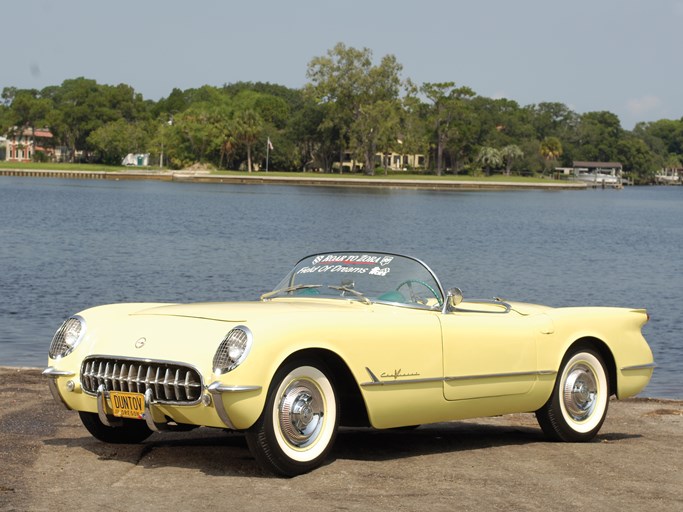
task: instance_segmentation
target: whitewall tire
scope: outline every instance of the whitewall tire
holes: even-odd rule
[[[535,413],[545,434],[552,439],[571,442],[587,441],[593,439],[602,426],[606,416],[609,400],[609,380],[606,365],[598,352],[591,348],[579,348],[569,352],[565,357],[552,394],[547,403]]]
[[[310,471],[323,463],[334,443],[339,422],[339,404],[330,373],[320,362],[310,361],[293,361],[280,368],[272,381],[264,410],[259,420],[246,434],[247,443],[252,453],[262,467],[277,474],[288,476],[294,476]]]

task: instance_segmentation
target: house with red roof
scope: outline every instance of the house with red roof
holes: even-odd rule
[[[54,156],[54,149],[52,143],[53,135],[49,129],[45,128],[41,128],[33,130],[27,128],[23,130],[14,130],[5,138],[3,138],[1,144],[4,142],[4,160],[11,162],[28,162],[33,161],[36,153],[41,152],[45,154],[47,158],[51,160]]]

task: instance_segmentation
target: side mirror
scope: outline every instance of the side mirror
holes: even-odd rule
[[[457,306],[461,303],[463,299],[463,295],[462,291],[458,288],[452,288],[447,291],[447,303],[449,311],[455,310]]]

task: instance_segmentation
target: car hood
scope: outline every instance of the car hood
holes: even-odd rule
[[[76,350],[83,354],[111,355],[139,359],[179,361],[195,366],[206,374],[211,372],[211,360],[219,344],[229,330],[239,324],[247,325],[258,337],[259,343],[269,342],[285,323],[298,322],[303,326],[311,326],[323,313],[324,321],[328,321],[331,315],[355,315],[358,310],[369,311],[369,306],[357,301],[331,300],[278,300],[268,301],[180,304],[142,303],[117,304],[92,308],[80,313],[87,325],[86,337]],[[300,317],[307,321],[298,321]]]

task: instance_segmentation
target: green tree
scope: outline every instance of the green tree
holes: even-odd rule
[[[332,123],[327,122],[328,112],[333,106],[327,102],[319,104],[309,98],[305,101],[303,105],[293,113],[288,129],[289,136],[296,147],[297,159],[299,166],[302,170],[321,168],[326,172],[330,172],[334,161],[338,156],[338,147],[339,135]]]
[[[512,144],[504,147],[500,150],[500,154],[505,168],[505,175],[508,176],[510,175],[512,167],[515,161],[520,160],[524,155],[524,153],[520,147],[514,144]]]
[[[174,166],[185,165],[191,162],[198,162],[203,163],[207,161],[212,153],[218,153],[223,142],[224,134],[223,125],[227,123],[225,112],[219,106],[204,102],[199,102],[192,105],[187,109],[174,117],[172,129],[167,134],[169,138],[168,151],[169,156],[175,160]]]
[[[683,155],[683,120],[673,120],[663,119],[658,121],[646,123],[638,123],[634,129],[633,134],[644,141],[650,148],[654,152],[664,158],[670,154]]]
[[[177,88],[173,88],[173,89],[167,98],[163,98],[156,103],[152,108],[152,112],[155,117],[162,118],[167,118],[183,111],[190,105],[188,99],[183,91]]]
[[[444,168],[444,152],[450,139],[457,135],[458,129],[456,122],[458,116],[461,112],[464,100],[472,97],[476,94],[469,87],[462,87],[456,88],[454,82],[443,82],[439,83],[426,83],[422,85],[421,91],[433,104],[429,116],[433,131],[433,139],[436,149],[436,174],[441,175]]]
[[[105,124],[92,132],[88,138],[88,142],[101,156],[103,161],[108,164],[115,165],[120,165],[123,158],[129,153],[139,153],[146,152],[150,137],[142,123],[130,123],[120,118],[119,120]]]
[[[560,158],[563,152],[561,141],[556,137],[551,136],[543,139],[540,144],[539,150],[541,155],[545,161],[545,170],[550,170],[553,166],[552,162],[554,162]]]
[[[150,119],[147,107],[141,95],[137,94],[131,87],[123,84],[117,86],[101,85],[94,80],[81,77],[74,79],[66,80],[58,87],[44,88],[41,94],[51,100],[54,106],[53,114],[48,117],[50,127],[62,145],[71,149],[72,160],[77,151],[83,151],[87,154],[93,148],[88,145],[88,137],[95,130],[108,123],[121,119],[131,122]]]
[[[4,88],[2,97],[9,103],[5,121],[7,130],[2,133],[8,133],[21,141],[26,131],[30,131],[30,142],[35,148],[35,132],[37,127],[46,125],[52,108],[51,100],[41,97],[39,91],[33,89],[27,90],[19,90],[15,88]]]
[[[622,138],[617,145],[617,158],[622,163],[624,171],[633,178],[635,182],[642,183],[650,183],[654,180],[654,176],[657,169],[662,168],[665,160],[654,154],[643,140],[631,135]]]
[[[249,109],[240,111],[236,114],[232,124],[232,131],[237,142],[243,144],[247,152],[247,168],[248,172],[252,172],[252,150],[255,144],[261,135],[263,128],[263,121],[256,111]]]
[[[546,137],[553,136],[560,138],[564,137],[568,131],[575,128],[578,122],[578,116],[565,105],[558,102],[542,102],[536,105],[531,105],[525,108],[530,114],[530,121],[536,133],[537,140],[542,140]]]
[[[427,115],[428,106],[422,102],[419,96],[419,88],[414,85],[410,80],[406,80],[406,93],[401,100],[402,104],[399,111],[400,115],[399,139],[397,141],[400,147],[401,153],[407,154],[428,156],[429,152],[430,136]]]
[[[664,166],[667,168],[671,168],[675,169],[683,167],[683,159],[678,155],[671,154],[665,159]]]
[[[491,169],[494,168],[499,168],[503,163],[503,158],[501,152],[496,148],[488,146],[485,146],[480,148],[477,158],[477,161],[481,163],[485,167],[487,175],[490,175]]]
[[[617,159],[617,149],[618,143],[623,133],[618,117],[615,114],[605,111],[599,112],[589,112],[581,115],[576,134],[578,138],[576,151],[578,160],[595,161],[613,161]]]
[[[384,56],[378,65],[372,65],[372,51],[366,48],[361,50],[339,43],[324,56],[316,57],[308,64],[307,76],[312,82],[306,86],[306,93],[320,104],[328,104],[326,111],[325,128],[333,128],[330,133],[339,133],[339,161],[342,162],[344,154],[352,141],[365,157],[366,165],[365,170],[369,173],[374,172],[374,156],[370,159],[371,145],[376,142],[368,130],[383,131],[382,127],[377,124],[370,127],[370,123],[382,123],[379,118],[371,114],[375,109],[372,105],[378,102],[388,102],[397,100],[402,83],[399,75],[402,68],[393,55]]]
[[[399,122],[398,108],[395,101],[383,100],[361,107],[358,118],[352,127],[351,135],[352,147],[364,158],[366,174],[374,174],[375,158],[378,151],[389,152],[394,149],[397,142]]]

